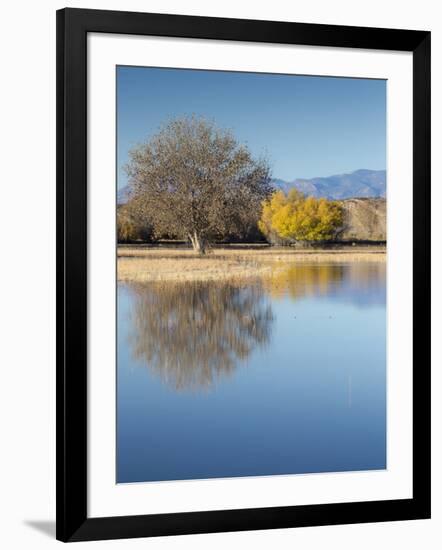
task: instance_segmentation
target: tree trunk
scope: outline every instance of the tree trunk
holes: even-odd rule
[[[204,240],[200,237],[196,231],[192,234],[189,234],[189,238],[192,244],[194,251],[201,255],[205,255],[205,244]]]

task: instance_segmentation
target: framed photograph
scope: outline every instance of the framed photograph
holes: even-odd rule
[[[74,9],[57,11],[57,539],[73,541],[430,518],[430,32]]]

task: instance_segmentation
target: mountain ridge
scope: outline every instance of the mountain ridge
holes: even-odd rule
[[[317,177],[308,179],[304,178],[298,178],[291,181],[275,178],[270,181],[276,190],[281,190],[287,193],[290,189],[295,188],[307,195],[317,197],[315,198],[323,197],[328,199],[341,200],[351,198],[386,198],[386,170],[359,169],[352,172],[328,176],[329,177]],[[121,205],[127,202],[129,198],[129,186],[127,185],[117,190],[117,204]]]
[[[386,170],[359,169],[355,171],[326,177],[317,177],[309,179],[303,178],[299,178],[289,181],[273,178],[272,183],[275,189],[281,190],[287,193],[290,189],[295,188],[307,195],[317,197],[323,197],[329,199],[340,200],[350,198],[385,198],[386,194]]]

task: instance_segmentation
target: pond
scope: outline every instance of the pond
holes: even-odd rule
[[[118,283],[117,416],[117,483],[132,482],[386,469],[386,267],[384,262],[319,263],[290,265],[267,277],[236,282],[185,282]]]

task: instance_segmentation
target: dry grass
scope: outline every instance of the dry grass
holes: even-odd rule
[[[250,248],[218,248],[210,250],[210,253],[203,257],[196,255],[192,250],[184,248],[157,248],[141,246],[124,246],[118,248],[118,279],[122,281],[136,281],[140,282],[155,281],[175,281],[240,279],[274,274],[282,269],[286,268],[287,264],[300,263],[338,263],[353,262],[385,262],[386,257],[385,248],[376,247],[370,248],[356,248],[341,250],[300,250],[274,247]]]
[[[256,262],[228,260],[222,261],[218,258],[154,258],[137,256],[139,257],[118,257],[118,280],[129,281],[165,281],[216,280],[228,278],[240,278],[263,274],[271,270],[270,266],[260,265]]]

